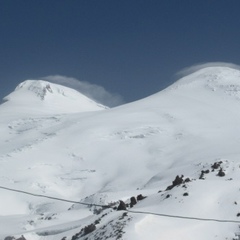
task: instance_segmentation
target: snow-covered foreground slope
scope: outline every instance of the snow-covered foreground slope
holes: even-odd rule
[[[58,106],[60,100],[54,97],[36,114],[21,114],[18,105],[22,97],[20,91],[16,103],[12,99],[0,106],[0,186],[58,198],[93,204],[106,205],[110,204],[111,208],[105,208],[76,204],[9,191],[0,188],[0,240],[12,235],[17,239],[23,235],[27,240],[122,239],[158,240],[173,239],[193,240],[212,239],[237,239],[236,235],[239,231],[240,177],[240,72],[234,69],[219,67],[210,67],[198,71],[182,79],[163,91],[142,100],[115,108],[102,111],[89,111],[90,108],[67,112],[69,109],[62,106],[61,111],[49,111],[52,101]],[[132,208],[127,207],[127,211],[116,211],[120,200],[129,203],[132,196],[136,197],[141,195],[147,197],[137,202]],[[34,109],[37,103],[33,101],[27,103],[28,108]],[[221,223],[214,220],[230,220]],[[178,216],[193,218],[189,219],[178,218]],[[171,215],[175,218],[155,214]],[[6,111],[11,108],[17,111]]]

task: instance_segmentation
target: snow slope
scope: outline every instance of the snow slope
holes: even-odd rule
[[[168,88],[145,99],[103,111],[90,111],[104,108],[95,104],[79,110],[74,103],[70,111],[62,102],[62,96],[48,94],[29,93],[28,84],[45,84],[45,82],[28,81],[7,97],[9,101],[0,106],[0,186],[61,198],[93,204],[110,204],[117,207],[120,199],[128,204],[132,196],[142,195],[147,197],[127,210],[134,211],[199,218],[198,220],[165,217],[151,214],[144,214],[106,209],[35,197],[5,190],[0,188],[0,239],[13,235],[16,239],[23,235],[28,240],[112,239],[152,240],[179,239],[188,240],[236,239],[239,231],[239,211],[240,155],[239,151],[240,141],[240,71],[225,67],[207,67],[181,79]],[[93,224],[97,228],[89,234],[85,227]],[[85,98],[76,101],[82,106],[86,106]],[[35,100],[27,101],[26,94],[33,95]],[[63,86],[51,85],[52,92]],[[33,114],[26,114],[28,110],[32,113],[37,105],[39,110]],[[71,91],[67,99],[71,99],[75,93]],[[180,180],[177,184],[174,180],[178,174]],[[227,222],[217,222],[212,219],[231,221]],[[61,106],[60,110],[54,106]]]

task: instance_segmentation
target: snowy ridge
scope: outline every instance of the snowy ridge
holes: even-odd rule
[[[154,240],[178,239],[189,240],[223,240],[238,240],[240,220],[239,200],[240,164],[240,112],[239,95],[240,72],[234,69],[222,67],[213,67],[202,69],[181,79],[167,89],[142,100],[104,111],[97,111],[50,115],[40,114],[28,116],[16,112],[6,114],[7,103],[0,106],[0,149],[0,185],[21,190],[90,204],[87,206],[48,199],[34,197],[0,189],[0,238],[5,239],[8,235],[18,239],[23,235],[26,240],[105,240],[109,239]],[[48,101],[54,92],[65,98],[66,92],[58,91],[51,85],[52,94],[47,88],[43,92],[28,82],[19,86],[16,92],[26,89],[41,103]],[[13,93],[9,95],[12,109],[16,106]],[[168,218],[161,215],[182,216],[187,218]],[[111,208],[98,207],[91,204],[107,205]],[[133,212],[116,211],[125,208]],[[27,105],[33,109],[35,102]],[[134,212],[148,212],[138,215]]]

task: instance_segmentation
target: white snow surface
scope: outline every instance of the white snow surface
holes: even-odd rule
[[[21,83],[14,92],[7,96],[7,102],[0,104],[0,240],[12,235],[16,240],[22,236],[29,240],[54,240],[93,239],[170,240],[227,240],[238,239],[240,219],[240,93],[240,70],[224,67],[207,67],[183,78],[164,90],[149,97],[138,101],[110,109],[96,103],[71,89],[43,81],[35,81],[31,80]],[[127,206],[128,212],[70,203],[6,190],[1,186],[53,197],[94,204],[118,206],[120,200],[129,203],[132,196],[142,195],[146,197],[131,208]],[[169,188],[177,175],[185,181]],[[87,234],[83,228],[95,223],[96,229]],[[160,216],[155,214],[189,217],[194,219]],[[209,219],[228,220],[229,222],[210,221]]]

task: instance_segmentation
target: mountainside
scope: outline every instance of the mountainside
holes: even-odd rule
[[[132,103],[109,109],[97,104],[71,89],[41,81],[27,81],[19,85],[16,90],[7,97],[8,101],[0,105],[0,239],[19,239],[22,235],[28,240],[72,240],[81,239],[96,240],[110,239],[153,240],[180,239],[187,240],[238,239],[240,219],[239,199],[240,165],[240,93],[240,70],[223,67],[208,67],[200,70],[181,79],[166,89],[149,97]],[[67,202],[10,191],[1,187],[10,188],[72,201]],[[121,205],[127,204],[126,211],[117,211],[121,199]],[[79,202],[91,205],[82,205],[74,202]]]

